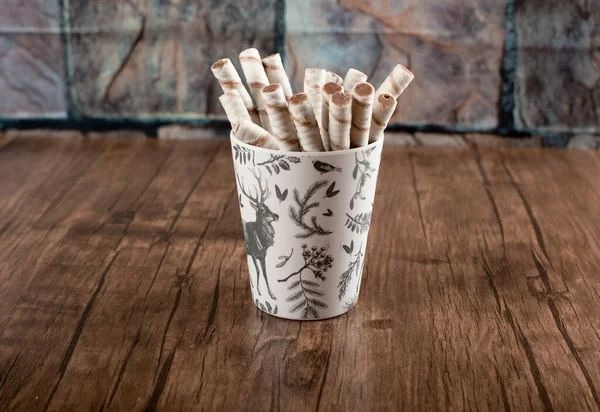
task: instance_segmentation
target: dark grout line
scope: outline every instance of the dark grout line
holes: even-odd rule
[[[275,48],[276,52],[280,53],[282,59],[285,64],[286,55],[285,50],[286,31],[285,16],[285,11],[286,7],[285,0],[276,0],[275,9]]]
[[[517,57],[517,48],[518,42],[515,19],[514,18],[514,0],[507,0],[505,19],[505,38],[502,63],[500,70],[501,80],[501,87],[498,111],[499,129],[515,130],[514,112],[515,108],[515,83],[516,71],[518,62]]]
[[[72,75],[73,71],[71,58],[70,27],[68,4],[68,0],[58,0],[59,11],[60,15],[59,19],[60,25],[60,36],[63,47],[64,76],[65,98],[67,109],[67,118],[78,118],[78,112],[73,93],[74,89],[73,88]]]
[[[389,124],[385,131],[395,132],[393,131],[400,132],[415,133],[419,132],[426,133],[453,134],[480,133],[478,134],[491,134],[510,137],[521,137],[544,136],[544,132],[536,133],[532,131],[520,130],[499,127],[491,128],[484,128],[463,126],[457,125],[451,126],[447,126],[436,124],[417,124],[413,125],[401,124]]]
[[[0,118],[0,130],[17,129],[25,130],[38,129],[63,130],[74,130],[84,132],[102,132],[120,130],[131,130],[140,131],[151,137],[156,137],[159,127],[173,125],[213,128],[227,135],[230,125],[228,121],[217,119],[163,118],[136,119],[132,118],[81,118],[77,119],[35,118]],[[518,130],[499,127],[493,128],[482,128],[458,126],[445,126],[434,124],[409,125],[403,124],[390,124],[386,130],[390,132],[456,134],[476,133],[497,135],[506,137],[521,138],[536,136],[542,137],[545,147],[566,147],[573,133],[561,133],[530,130]]]

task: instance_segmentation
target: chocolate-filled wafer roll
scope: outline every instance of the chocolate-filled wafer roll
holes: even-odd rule
[[[384,94],[388,94],[392,96],[396,99],[400,96],[412,81],[414,78],[414,74],[409,70],[405,67],[400,64],[397,64],[390,75],[388,76],[377,90],[376,95]]]
[[[355,69],[350,68],[347,73],[344,79],[343,83],[344,91],[352,93],[354,86],[358,83],[362,82],[366,82],[368,77],[367,75]]]
[[[304,152],[311,152],[324,151],[324,149],[320,134],[319,127],[309,100],[309,95],[306,93],[296,93],[288,102],[289,110],[296,128],[298,139]]]
[[[328,82],[323,86],[321,90],[322,98],[321,121],[320,125],[321,135],[324,147],[326,151],[330,151],[329,124],[329,101],[332,96],[337,93],[343,92],[343,88],[340,84],[333,82]]]
[[[379,140],[383,137],[383,132],[387,125],[396,107],[397,101],[392,95],[386,94],[376,94],[374,103],[371,123],[371,127],[369,133],[369,143]]]
[[[281,85],[277,84],[272,84],[262,89],[262,94],[270,120],[273,133],[277,139],[281,150],[292,151],[300,151],[300,147],[294,126],[288,108],[288,104]]]
[[[305,70],[304,87],[304,93],[308,94],[310,104],[311,104],[314,115],[319,124],[321,120],[321,107],[322,103],[321,88],[325,84],[326,70],[318,68],[308,68]]]
[[[263,128],[269,132],[272,132],[268,115],[265,109],[265,107],[261,92],[264,87],[270,84],[266,74],[258,50],[254,48],[249,48],[240,53],[239,58],[244,74],[257,110]]]
[[[351,146],[354,147],[359,147],[367,145],[369,140],[369,132],[371,124],[371,120],[373,107],[374,91],[374,87],[370,84],[366,82],[360,82],[355,85],[352,91],[353,100],[352,105],[352,121],[350,134]]]
[[[278,150],[279,146],[275,137],[261,127],[249,120],[241,121],[234,130],[235,136],[237,139],[245,143],[255,146],[269,149]]]
[[[343,80],[340,76],[333,72],[328,71],[327,70],[326,75],[325,83],[333,82],[339,84],[339,85],[343,85]]]
[[[279,53],[274,54],[263,58],[262,61],[263,65],[270,84],[280,84],[283,89],[283,93],[288,100],[293,94],[290,82],[288,77],[286,73]]]
[[[240,122],[247,120],[251,120],[251,118],[238,91],[234,89],[234,90],[228,92],[219,97],[219,99],[226,113],[227,117],[230,122],[232,129],[235,130]]]
[[[253,122],[260,125],[260,121],[253,102],[247,90],[243,85],[240,77],[232,62],[227,57],[218,61],[211,66],[211,71],[217,79],[222,88],[224,93],[231,92],[229,91],[237,90],[242,99],[247,110]]]
[[[339,92],[332,96],[329,103],[329,132],[330,146],[331,150],[345,150],[350,148],[350,134],[352,114],[352,95],[349,93]]]

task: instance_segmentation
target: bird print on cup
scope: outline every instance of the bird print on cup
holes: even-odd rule
[[[316,170],[322,174],[327,173],[334,171],[338,172],[342,172],[342,168],[336,167],[330,164],[320,161],[316,160],[318,161],[313,161],[313,165]]]

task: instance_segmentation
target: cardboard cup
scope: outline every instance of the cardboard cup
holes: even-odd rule
[[[356,303],[358,298],[383,143],[383,139],[363,147],[343,151],[327,152],[283,152],[251,146],[237,140],[231,132],[232,151],[249,269],[252,298],[258,309],[275,316],[292,320],[325,319],[347,313]]]

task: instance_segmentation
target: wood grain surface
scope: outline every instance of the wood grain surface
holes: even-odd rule
[[[385,147],[359,303],[348,315],[320,322],[287,321],[265,315],[254,307],[249,295],[247,268],[229,146],[227,142],[67,138],[37,138],[7,140],[0,149],[0,410],[93,410],[281,410],[288,411],[479,410],[600,411],[600,154],[541,149]]]

